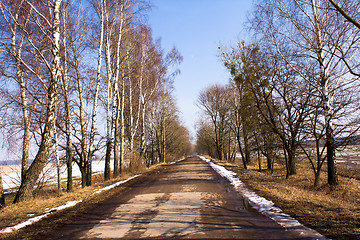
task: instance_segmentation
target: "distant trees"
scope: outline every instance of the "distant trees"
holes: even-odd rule
[[[1,25],[1,79],[5,83],[1,85],[3,111],[9,113],[4,119],[3,125],[12,136],[22,137],[22,174],[21,185],[14,202],[25,200],[32,196],[32,192],[40,173],[53,155],[67,164],[67,191],[73,190],[72,175],[73,162],[77,164],[82,174],[82,186],[92,185],[92,161],[100,156],[105,156],[104,177],[108,180],[111,176],[111,160],[115,177],[122,172],[124,166],[147,166],[181,156],[188,153],[191,146],[188,133],[181,124],[170,90],[173,78],[178,73],[177,66],[183,59],[174,47],[168,54],[164,54],[159,41],[153,41],[151,28],[144,23],[143,18],[149,8],[148,1],[134,0],[117,1],[109,0],[92,0],[84,4],[72,0],[37,1],[23,0],[15,3],[11,1],[0,1]],[[28,164],[35,150],[35,159]]]
[[[230,96],[227,88],[219,85],[215,85],[211,86],[204,91],[200,93],[198,100],[198,105],[203,108],[207,116],[212,124],[215,139],[214,140],[216,148],[216,156],[222,161],[224,153],[225,147],[225,140],[229,130],[228,126],[230,105],[229,98]]]

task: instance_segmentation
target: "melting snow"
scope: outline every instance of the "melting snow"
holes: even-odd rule
[[[134,176],[129,178],[125,180],[120,181],[108,186],[98,190],[93,193],[95,194],[100,193],[100,192],[108,190],[118,186],[131,180],[141,175],[136,175]]]
[[[184,158],[176,161],[171,162],[170,165],[177,163],[186,159]]]
[[[216,164],[212,162],[208,159],[202,156],[198,156],[203,160],[209,163],[210,166],[219,174],[224,177],[228,179],[235,189],[237,191],[249,202],[251,206],[259,212],[268,217],[272,219],[282,226],[288,230],[292,230],[297,231],[300,235],[305,236],[310,236],[316,239],[323,240],[328,239],[314,230],[307,227],[303,225],[295,219],[290,216],[290,215],[283,213],[281,209],[275,206],[273,202],[259,196],[254,192],[248,189],[244,183],[238,178],[234,172],[228,170],[224,167]]]

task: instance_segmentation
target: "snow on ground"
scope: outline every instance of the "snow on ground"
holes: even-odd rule
[[[171,162],[170,165],[177,163],[186,159],[184,158],[176,161]]]
[[[214,163],[210,160],[202,156],[198,156],[203,160],[209,163],[209,164],[217,173],[226,178],[234,186],[235,190],[241,194],[244,198],[244,199],[248,201],[251,206],[259,212],[268,217],[272,219],[282,226],[288,230],[296,231],[303,237],[312,237],[315,239],[323,240],[328,239],[314,230],[307,227],[303,225],[289,215],[282,212],[280,208],[276,207],[273,202],[259,196],[254,192],[248,189],[244,183],[238,178],[234,172],[228,170],[224,167]]]
[[[32,224],[38,221],[52,213],[56,211],[59,211],[67,208],[72,207],[81,202],[83,201],[81,200],[77,200],[79,201],[70,201],[68,202],[64,205],[58,206],[53,208],[45,209],[45,212],[41,215],[31,218],[21,223],[14,226],[5,228],[1,230],[0,229],[0,234],[3,233],[9,233],[15,230],[17,230]],[[140,173],[140,175],[136,175],[125,180],[120,181],[106,187],[96,190],[93,194],[93,195],[113,188],[131,180],[141,175]]]
[[[109,190],[120,185],[129,181],[141,175],[140,173],[140,175],[136,175],[125,180],[120,181],[108,186],[101,189],[99,189],[93,193],[95,194],[99,193],[103,191]]]

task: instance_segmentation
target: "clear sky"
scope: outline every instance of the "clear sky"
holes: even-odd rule
[[[217,83],[227,83],[229,79],[229,75],[218,58],[218,47],[222,45],[228,45],[234,43],[238,40],[246,39],[247,35],[244,23],[247,19],[247,15],[252,5],[252,0],[152,0],[153,8],[149,16],[149,23],[152,27],[154,39],[161,38],[163,48],[168,51],[175,46],[184,58],[183,62],[180,66],[181,74],[176,77],[174,87],[175,87],[174,94],[184,124],[194,136],[196,123],[199,118],[200,110],[196,105],[196,101],[200,92],[208,86]]]

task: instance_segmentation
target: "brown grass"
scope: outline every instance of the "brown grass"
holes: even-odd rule
[[[248,170],[244,170],[239,162],[232,164],[222,162],[220,163],[238,174],[239,178],[258,194],[272,201],[286,213],[294,217],[305,225],[314,229],[326,236],[332,239],[360,239],[360,181],[355,179],[351,174],[352,178],[346,177],[345,171],[339,170],[341,174],[339,177],[340,184],[334,188],[330,188],[326,182],[326,172],[323,171],[319,187],[314,188],[313,183],[314,179],[314,175],[308,162],[302,161],[297,164],[297,174],[286,180],[284,167],[280,165],[276,165],[272,176],[268,171],[259,172],[256,164],[251,165]],[[266,169],[265,163],[263,169]]]

